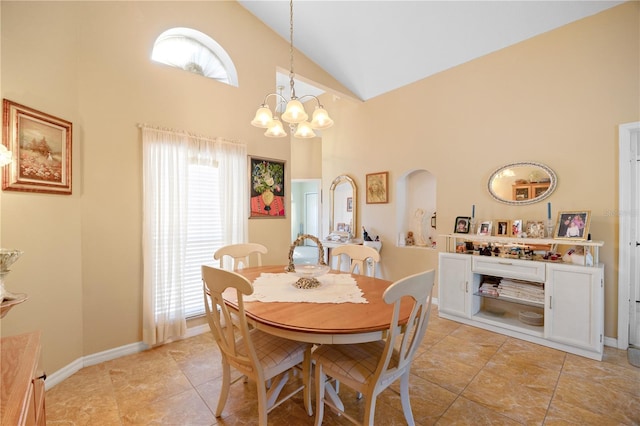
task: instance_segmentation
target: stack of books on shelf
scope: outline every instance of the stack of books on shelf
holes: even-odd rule
[[[497,297],[499,296],[498,290],[498,286],[500,282],[500,278],[497,277],[485,276],[481,285],[478,291],[479,293]]]
[[[544,284],[540,283],[503,278],[497,287],[498,295],[518,300],[519,300],[544,304]]]

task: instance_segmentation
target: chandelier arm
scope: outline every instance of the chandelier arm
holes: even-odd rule
[[[268,98],[272,96],[278,97],[280,102],[281,101],[285,103],[287,102],[287,99],[283,96],[281,94],[277,93],[273,92],[275,93],[270,93],[266,95],[261,106],[262,107],[269,107],[267,103]],[[279,103],[276,103],[276,109],[278,104]]]
[[[321,104],[321,103],[318,97],[314,95],[308,94],[306,95],[304,95],[297,99],[301,101],[303,100],[301,99],[309,98],[313,98],[317,102],[317,106],[323,108],[325,107]]]
[[[333,122],[317,96],[313,95],[303,95],[300,99],[309,98],[314,98],[317,104],[311,121],[307,123],[308,115],[303,104],[297,97],[295,91],[294,53],[293,38],[294,27],[293,16],[293,0],[290,0],[290,44],[289,48],[290,60],[290,71],[289,75],[290,83],[290,100],[287,100],[282,94],[283,86],[277,86],[281,93],[270,93],[265,96],[263,103],[256,113],[255,118],[250,123],[256,127],[267,128],[265,135],[269,137],[280,137],[287,136],[282,127],[282,124],[277,116],[279,108],[281,104],[286,104],[285,110],[280,112],[280,118],[285,122],[289,124],[289,127],[295,137],[308,138],[316,136],[314,130],[317,129],[324,129],[332,126]],[[269,96],[274,96],[278,98],[273,113],[267,103]]]

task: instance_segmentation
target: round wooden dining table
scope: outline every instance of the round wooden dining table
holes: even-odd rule
[[[251,325],[262,331],[289,339],[317,344],[327,343],[342,344],[367,342],[382,339],[389,328],[394,305],[388,305],[383,299],[383,293],[393,282],[351,273],[368,303],[336,303],[244,301],[245,315]],[[245,268],[237,271],[252,282],[263,273],[284,273],[284,265]],[[238,310],[236,291],[226,291],[224,295],[225,301],[231,309]],[[408,300],[402,302],[400,314],[401,323],[407,321],[412,308],[412,302]],[[313,291],[301,289],[299,291],[309,291],[309,297],[313,298]],[[329,273],[344,273],[336,270]]]

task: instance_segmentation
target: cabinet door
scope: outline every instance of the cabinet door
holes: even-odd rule
[[[603,318],[604,304],[603,267],[584,267],[580,266],[547,264],[547,279],[545,291],[545,337],[550,340],[602,353],[603,347]]]
[[[531,186],[529,185],[513,185],[513,200],[517,201],[521,201],[530,199],[531,197],[531,192],[530,194]]]
[[[471,286],[470,280],[471,276],[471,256],[458,254],[440,253],[439,258],[439,273],[438,288],[439,311],[453,315],[470,318],[469,305]]]

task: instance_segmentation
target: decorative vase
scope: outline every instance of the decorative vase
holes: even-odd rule
[[[270,190],[265,190],[262,194],[262,199],[265,205],[264,210],[268,212],[271,208],[270,206],[274,199],[274,195],[272,191]]]
[[[9,268],[14,262],[18,260],[23,253],[21,250],[13,249],[6,249],[0,248],[0,302],[7,300],[14,300],[19,296],[6,290],[4,280],[5,282],[6,275],[10,272]]]

